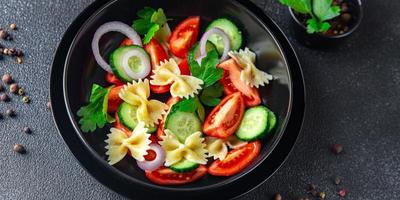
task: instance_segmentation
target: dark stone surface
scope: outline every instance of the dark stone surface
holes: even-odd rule
[[[275,20],[293,43],[302,63],[307,90],[307,110],[304,128],[292,153],[285,164],[271,179],[240,199],[269,199],[276,192],[281,192],[285,200],[305,196],[308,183],[316,184],[318,190],[326,191],[328,199],[340,199],[336,192],[342,187],[349,189],[347,199],[400,199],[400,150],[399,146],[400,116],[400,23],[398,19],[399,1],[391,0],[386,1],[370,0],[364,2],[365,17],[361,26],[347,42],[335,49],[325,50],[314,50],[301,46],[291,37],[292,33],[288,28],[290,19],[287,9],[279,5],[276,0],[253,0]],[[0,102],[0,111],[5,118],[0,120],[0,199],[124,199],[100,184],[80,167],[58,134],[49,111],[46,106],[49,97],[49,70],[52,56],[65,30],[73,20],[92,0],[46,0],[38,1],[14,0],[6,1],[0,3],[0,27],[5,28],[11,23],[18,24],[18,31],[10,32],[16,37],[14,42],[0,42],[5,45],[18,47],[26,51],[25,64],[19,65],[9,58],[0,61],[0,75],[8,71],[26,91],[33,101],[28,105],[21,103],[21,98],[12,95],[12,101],[8,103]],[[344,152],[340,155],[335,155],[330,152],[330,146],[334,143],[344,144]],[[21,143],[27,148],[27,155],[17,155],[12,148],[15,143]],[[4,115],[6,109],[13,107],[18,115],[14,120]],[[332,179],[336,176],[340,176],[344,179],[341,186],[335,186]],[[28,125],[33,131],[32,135],[23,134],[22,128]]]

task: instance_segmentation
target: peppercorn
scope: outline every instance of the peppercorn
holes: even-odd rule
[[[24,96],[22,100],[23,102],[27,104],[28,103],[30,102],[30,98],[28,96]]]
[[[18,94],[21,96],[23,96],[25,93],[24,89],[21,87],[20,89],[19,87]]]
[[[8,55],[9,48],[8,50],[8,48],[4,48],[2,51],[2,52],[4,55]]]
[[[17,83],[12,83],[14,84],[11,84],[9,88],[11,93],[16,94],[18,91],[19,87]]]
[[[22,57],[17,57],[16,60],[17,65],[18,64],[22,64],[23,62],[23,61]]]
[[[10,101],[9,100],[9,96],[5,93],[4,93],[0,95],[0,100],[6,102]]]
[[[22,154],[26,153],[26,151],[24,147],[23,146],[19,144],[15,144],[13,147],[13,150],[18,153]]]
[[[24,127],[23,130],[24,133],[29,134],[32,132],[30,128],[28,127]]]
[[[344,189],[340,189],[338,193],[340,197],[345,197],[347,192],[347,190],[343,188]]]
[[[274,200],[282,200],[282,197],[280,193],[276,193],[274,196]]]
[[[12,30],[16,30],[17,28],[16,24],[15,23],[11,23],[13,24],[10,24],[9,28]]]
[[[331,149],[332,149],[333,153],[337,154],[336,155],[340,154],[343,150],[343,146],[340,144],[334,144]]]
[[[334,182],[337,186],[338,185],[342,182],[341,181],[340,177],[335,177]]]
[[[6,113],[9,117],[15,117],[16,115],[14,111],[15,110],[9,109],[8,110],[7,108]]]
[[[3,39],[7,39],[8,35],[8,34],[5,30],[1,29],[0,30],[0,38]]]
[[[52,104],[51,101],[49,101],[47,102],[47,106],[50,110],[52,108]]]
[[[12,77],[8,74],[7,73],[3,75],[2,79],[3,83],[7,84],[7,85],[12,83]]]
[[[324,192],[319,192],[318,195],[321,199],[325,199],[326,195],[326,193]]]
[[[16,54],[16,49],[15,48],[11,48],[10,50],[9,48],[8,55],[11,56],[15,56]]]

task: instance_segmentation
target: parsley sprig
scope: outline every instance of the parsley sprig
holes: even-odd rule
[[[146,35],[143,39],[143,43],[146,44],[150,42],[150,41],[167,21],[167,18],[163,10],[164,9],[158,8],[160,9],[156,10],[150,7],[145,7],[136,14],[141,18],[134,21],[132,27],[141,35]]]
[[[196,60],[192,59],[189,61],[189,65],[192,76],[196,77],[204,81],[202,93],[200,95],[200,101],[204,104],[212,107],[217,105],[220,101],[219,97],[221,97],[223,93],[223,87],[217,81],[221,79],[223,74],[223,69],[215,67],[219,64],[219,59],[218,54],[216,50],[210,50],[207,54],[201,61],[200,65]]]
[[[103,88],[101,85],[93,84],[89,101],[88,105],[80,108],[77,113],[80,118],[79,123],[83,132],[94,132],[97,128],[103,128],[107,122],[111,123],[115,121],[107,112],[108,106],[108,94],[112,87],[108,88]]]
[[[332,6],[332,0],[278,0],[283,4],[291,8],[297,12],[303,14],[307,14],[312,17],[307,20],[307,33],[325,32],[329,30],[331,26],[327,21],[336,17],[340,15],[340,6]]]

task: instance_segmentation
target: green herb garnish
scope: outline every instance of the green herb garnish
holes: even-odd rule
[[[212,107],[217,106],[221,101],[220,97],[223,95],[224,87],[219,83],[218,82],[206,88],[204,88],[204,89],[199,97],[201,102],[206,105]]]
[[[80,118],[79,123],[83,132],[92,132],[99,128],[103,128],[107,122],[111,123],[115,121],[107,112],[108,106],[108,94],[112,87],[108,88],[103,88],[101,85],[93,84],[90,97],[89,104],[86,106],[82,107],[78,110],[77,114]]]
[[[193,76],[202,80],[203,80],[204,84],[203,83],[203,88],[206,88],[212,85],[222,78],[223,70],[223,69],[215,67],[219,64],[219,59],[217,51],[214,49],[207,53],[207,56],[203,58],[200,65],[196,60],[192,60],[189,64],[190,70]]]
[[[145,7],[136,14],[141,18],[134,21],[132,27],[141,35],[145,35],[143,42],[145,44],[149,43],[150,41],[165,23],[167,23],[167,19],[163,10],[163,9],[160,8],[157,10],[154,9],[149,7]]]
[[[336,17],[340,15],[340,6],[332,6],[332,0],[278,0],[283,4],[289,7],[295,11],[302,14],[307,14],[312,17],[307,20],[307,32],[311,34],[312,33],[320,32],[324,33],[324,32],[328,31],[331,26],[327,21]]]

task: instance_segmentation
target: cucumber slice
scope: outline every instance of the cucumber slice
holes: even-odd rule
[[[269,111],[268,120],[268,133],[271,133],[274,129],[277,123],[277,119],[275,114],[271,111]]]
[[[133,106],[125,102],[123,102],[119,107],[117,112],[120,120],[123,125],[131,130],[132,130],[137,126],[138,122],[136,115],[137,111],[137,107],[135,106]],[[154,127],[145,127],[148,128],[149,133],[155,132],[157,130],[157,126],[152,126]]]
[[[239,127],[236,133],[236,135],[240,140],[247,141],[254,141],[259,139],[263,137],[267,134],[269,133],[269,115],[271,111],[267,108],[264,106],[259,106],[248,109],[247,111],[246,111]]]
[[[216,27],[221,29],[226,33],[229,38],[231,42],[231,49],[234,50],[239,50],[242,44],[243,39],[241,31],[238,28],[233,22],[228,19],[224,18],[214,20],[208,27],[207,30]],[[209,37],[209,41],[211,41],[216,47],[220,55],[222,55],[224,50],[224,44],[222,39],[223,38],[215,34]]]
[[[200,56],[200,52],[199,43],[196,43],[189,51],[187,57],[188,63],[192,63],[194,61]],[[206,46],[206,51],[208,52],[212,50],[216,50],[215,44],[214,46],[211,42],[207,41]]]
[[[110,59],[110,65],[115,75],[122,80],[126,82],[130,82],[134,79],[128,75],[123,66],[124,64],[124,60],[126,56],[130,56],[127,63],[129,67],[133,73],[137,74],[138,77],[146,77],[151,69],[150,62],[150,58],[146,51],[142,47],[134,45],[129,46],[124,46],[117,49],[111,54]]]
[[[180,173],[189,172],[194,170],[198,168],[199,166],[199,164],[186,160],[183,160],[169,167],[171,169],[176,172]]]
[[[177,137],[180,142],[184,143],[187,137],[194,133],[198,131],[201,131],[201,122],[197,115],[198,114],[193,113],[177,111],[173,112],[170,112],[167,117],[165,124],[165,129],[168,129],[172,131]]]

